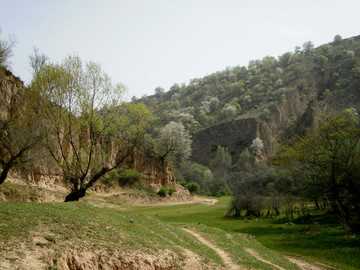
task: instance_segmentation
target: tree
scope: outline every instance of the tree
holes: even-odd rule
[[[348,111],[336,116],[331,115],[324,117],[318,126],[310,130],[307,135],[295,137],[290,144],[284,147],[278,156],[278,160],[295,174],[303,176],[305,180],[305,184],[313,197],[324,197],[330,202],[332,209],[338,213],[344,222],[354,229],[360,229],[360,157],[360,129],[358,121],[354,121],[354,116]]]
[[[342,37],[338,34],[336,35],[335,35],[334,39],[333,43],[334,41],[334,44],[338,44],[342,41]]]
[[[310,55],[314,52],[315,48],[314,50],[314,46],[313,42],[309,41],[308,41],[304,43],[303,46],[303,51],[304,51],[306,55]]]
[[[180,162],[185,160],[189,158],[191,154],[192,149],[191,148],[192,141],[188,132],[181,123],[176,122],[172,121],[164,126],[160,131],[157,147],[159,152],[163,159],[169,155],[177,161]]]
[[[210,169],[205,166],[202,165],[194,162],[188,161],[184,161],[179,169],[182,178],[187,182],[194,182],[200,185],[201,189],[204,190],[209,191],[209,187],[212,183],[213,179],[213,175]]]
[[[197,183],[193,182],[189,182],[191,183],[187,183],[185,187],[189,190],[191,194],[194,194],[200,190],[200,186]]]
[[[36,90],[41,95],[41,120],[45,136],[42,142],[63,174],[64,179],[72,185],[71,192],[66,196],[65,201],[76,201],[85,196],[87,189],[94,185],[104,175],[120,167],[123,163],[132,153],[143,137],[152,119],[151,115],[144,105],[137,105],[123,102],[121,98],[125,90],[123,86],[119,84],[113,85],[107,74],[102,71],[100,65],[93,62],[84,63],[77,55],[70,55],[60,63],[51,63],[44,66],[36,73],[31,84],[32,89]]]
[[[10,36],[8,40],[0,40],[0,66],[3,67],[8,67],[9,63],[9,58],[12,54],[13,47],[15,46],[15,38],[11,36]],[[2,32],[1,27],[0,29],[0,35]]]
[[[40,53],[38,48],[34,47],[33,50],[33,56],[32,54],[29,58],[29,62],[30,66],[32,69],[33,76],[35,76],[39,71],[40,73],[41,68],[47,64],[48,64],[49,60],[49,58],[44,54]]]
[[[259,138],[258,137],[256,138],[252,141],[251,147],[250,145],[250,150],[252,150],[255,154],[260,156],[262,153],[264,146],[263,141]]]
[[[12,93],[8,102],[4,99],[0,99],[0,106],[3,111],[2,117],[0,117],[0,165],[2,169],[0,176],[0,184],[2,184],[6,179],[10,170],[24,164],[31,159],[28,152],[36,146],[41,137],[40,128],[40,124],[38,120],[37,109],[39,104],[38,101],[38,96],[30,89],[20,89],[16,92]]]

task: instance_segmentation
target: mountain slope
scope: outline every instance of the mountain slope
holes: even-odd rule
[[[171,121],[180,121],[193,135],[194,139],[192,159],[206,165],[215,154],[217,145],[227,146],[233,157],[233,164],[237,161],[239,154],[251,145],[252,140],[257,137],[261,138],[264,142],[264,155],[268,156],[274,153],[282,136],[288,136],[294,132],[301,133],[308,127],[312,126],[321,113],[336,113],[348,108],[360,109],[360,36],[344,39],[336,35],[334,42],[315,48],[311,42],[304,43],[302,51],[298,48],[293,52],[287,52],[277,58],[267,56],[260,60],[250,61],[248,67],[236,66],[198,79],[194,79],[187,85],[181,85],[174,84],[167,92],[159,88],[155,89],[156,94],[133,101],[145,103],[157,118],[157,124],[158,128]],[[156,128],[152,132],[155,137],[157,133]]]

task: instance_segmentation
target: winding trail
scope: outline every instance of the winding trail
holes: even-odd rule
[[[283,268],[275,264],[274,264],[271,262],[264,259],[255,251],[249,248],[245,248],[245,251],[252,255],[254,257],[258,260],[270,265],[280,270],[287,270]]]
[[[245,268],[240,268],[240,266],[234,263],[228,253],[216,246],[201,236],[201,235],[194,231],[187,228],[181,228],[185,231],[191,234],[195,237],[203,244],[214,250],[221,258],[225,264],[226,265],[226,269],[233,270],[238,270],[243,269]]]
[[[326,268],[322,268],[314,265],[302,260],[294,258],[287,256],[285,256],[289,261],[297,265],[300,269],[305,270],[323,270]]]

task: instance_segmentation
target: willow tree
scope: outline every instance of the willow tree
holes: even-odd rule
[[[79,56],[68,56],[60,63],[53,63],[45,65],[35,74],[31,87],[40,93],[42,98],[41,115],[45,135],[43,143],[62,172],[64,179],[71,184],[71,192],[66,196],[65,201],[77,201],[86,194],[86,190],[92,186],[103,176],[109,172],[120,167],[123,163],[133,152],[145,133],[152,119],[151,115],[144,105],[136,105],[123,102],[124,87],[118,83],[114,85],[108,75],[102,71],[99,64],[92,62],[83,63]]]

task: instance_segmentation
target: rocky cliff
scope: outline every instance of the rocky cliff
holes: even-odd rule
[[[19,78],[14,76],[11,72],[5,70],[4,72],[0,72],[0,120],[4,120],[8,117],[9,109],[10,106],[13,101],[14,103],[14,99],[17,95],[19,91],[21,91],[20,92],[24,90],[24,84]]]
[[[240,154],[245,148],[249,148],[254,138],[260,138],[264,143],[263,157],[267,158],[276,152],[278,143],[281,139],[281,136],[286,136],[286,132],[292,129],[297,128],[296,132],[300,133],[313,125],[319,115],[323,110],[324,105],[313,100],[317,93],[315,85],[309,85],[306,89],[293,88],[286,91],[281,102],[277,103],[272,103],[267,109],[266,114],[260,114],[256,117],[246,118],[231,121],[223,123],[207,128],[196,133],[193,138],[193,151],[192,160],[206,165],[215,155],[218,144],[219,145],[226,147],[229,151],[233,159],[233,163],[235,163]]]

